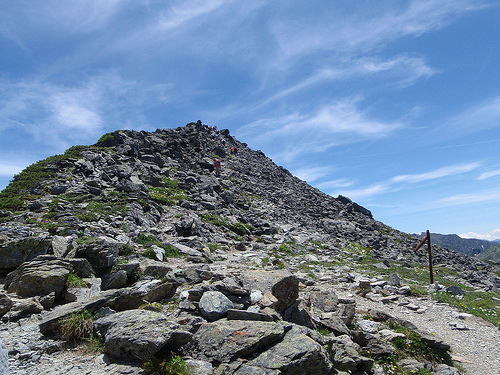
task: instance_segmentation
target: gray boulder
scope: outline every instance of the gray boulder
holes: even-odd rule
[[[252,270],[244,273],[241,277],[242,287],[247,290],[259,290],[264,293],[269,292],[269,291],[276,297],[277,301],[274,307],[278,312],[283,313],[288,308],[294,304],[298,297],[299,293],[299,280],[288,271],[284,270],[270,271]]]
[[[320,344],[298,330],[292,329],[285,336],[283,341],[275,345],[250,362],[249,365],[260,367],[273,370],[279,370],[281,374],[288,375],[317,374],[328,374],[332,370],[333,365],[329,359],[328,353]]]
[[[33,314],[37,314],[41,312],[44,308],[38,301],[33,298],[25,298],[27,299],[15,300],[10,310],[4,315],[3,320],[10,321],[16,321],[23,318],[27,317]]]
[[[51,256],[42,255],[29,262],[24,263],[16,270],[8,274],[5,280],[5,287],[9,293],[15,293],[22,297],[41,296],[55,292],[57,298],[61,297],[66,285],[68,275],[72,272],[73,268],[72,264],[66,260]]]
[[[38,233],[36,234],[31,232],[25,233],[21,233],[22,237],[12,229],[13,230],[4,232],[0,238],[0,260],[1,258],[0,270],[7,271],[14,270],[24,262],[34,259],[36,256],[49,253],[51,245],[51,241],[47,233]]]
[[[214,322],[203,324],[193,336],[192,341],[183,349],[184,353],[191,356],[195,359],[202,360],[217,364],[225,362],[231,362],[239,358],[244,358],[256,353],[258,353],[277,343],[282,341],[287,331],[291,328],[291,324],[234,320],[231,321],[219,320]]]
[[[199,309],[202,316],[209,321],[214,321],[223,317],[227,314],[228,310],[235,308],[233,304],[223,293],[216,291],[206,291],[202,296],[199,302]]]
[[[175,293],[177,284],[169,282],[162,283],[160,280],[152,280],[148,281],[140,281],[128,288],[107,290],[87,299],[67,304],[62,306],[46,315],[39,325],[40,331],[43,335],[49,336],[59,331],[60,321],[74,313],[78,313],[84,310],[93,311],[97,311],[103,307],[108,307],[117,311],[122,311],[130,309],[135,309],[146,303],[159,301],[163,299],[172,297]]]
[[[13,302],[6,294],[0,293],[0,318],[8,312],[11,308],[13,304]]]
[[[165,348],[172,350],[176,350],[183,345],[190,341],[192,334],[184,330],[177,324],[168,320],[164,314],[146,310],[129,310],[107,316],[99,319],[94,322],[94,329],[105,338],[104,349],[104,353],[114,360],[125,360],[143,362],[154,356],[157,352]]]

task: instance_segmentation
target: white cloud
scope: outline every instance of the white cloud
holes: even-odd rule
[[[369,57],[363,57],[357,60],[335,61],[334,65],[324,67],[314,72],[313,74],[292,86],[284,89],[273,95],[264,101],[261,106],[293,94],[322,85],[324,85],[332,81],[346,81],[363,77],[376,77],[382,73],[390,74],[389,80],[393,79],[396,85],[403,86],[407,86],[413,83],[421,77],[426,78],[436,73],[435,70],[427,65],[424,59],[402,55],[391,59],[382,60],[381,58]]]
[[[471,238],[492,241],[500,239],[500,229],[494,229],[493,231],[483,234],[479,234],[474,232],[470,232],[458,235],[461,237],[464,238]]]
[[[408,6],[394,6],[386,7],[382,4],[376,7],[369,7],[370,11],[356,12],[350,16],[343,14],[335,9],[330,9],[319,16],[317,22],[312,23],[290,22],[284,21],[276,23],[273,27],[276,39],[280,47],[280,61],[275,63],[276,66],[282,65],[287,61],[320,51],[331,51],[345,55],[361,53],[380,48],[397,39],[407,36],[417,37],[425,33],[442,28],[461,15],[484,7],[483,3],[475,3],[468,1],[427,0],[410,2]]]
[[[402,182],[413,183],[429,180],[436,179],[469,172],[474,170],[478,168],[481,164],[476,162],[476,163],[463,164],[448,166],[436,169],[432,171],[424,173],[419,174],[415,174],[401,175],[393,177],[390,181],[396,183]]]
[[[499,201],[500,199],[500,190],[494,190],[492,191],[487,191],[478,193],[470,194],[459,194],[451,196],[439,200],[435,203],[445,206],[451,206],[482,202]]]
[[[327,181],[323,182],[315,185],[317,188],[323,191],[328,191],[326,190],[344,188],[354,185],[354,181],[347,178],[340,178],[335,180]]]
[[[495,176],[500,175],[500,169],[496,169],[498,170],[494,170],[482,173],[478,178],[478,180],[482,180],[490,178]]]
[[[466,164],[463,164],[448,166],[436,169],[429,172],[418,174],[401,175],[393,177],[385,181],[380,182],[367,187],[337,192],[339,194],[351,197],[351,199],[362,199],[377,195],[390,193],[407,188],[408,187],[402,184],[415,184],[430,180],[441,179],[456,175],[467,173],[476,169],[482,165],[479,163],[470,163]],[[446,198],[434,203],[437,206],[452,205],[455,200],[458,205],[460,200],[466,201],[468,199],[481,199],[480,196],[463,196],[465,197],[456,196]],[[488,199],[485,195],[482,199]]]
[[[358,109],[357,105],[360,99],[346,99],[318,108],[310,113],[305,114],[297,112],[286,116],[274,118],[262,119],[244,126],[238,130],[238,135],[250,139],[249,143],[266,144],[283,144],[281,154],[272,156],[282,161],[290,161],[302,154],[321,152],[342,144],[356,143],[361,141],[378,139],[386,137],[403,126],[397,123],[386,123],[369,119],[365,113]],[[270,150],[271,155],[274,150]]]
[[[26,165],[24,165],[6,164],[0,163],[0,176],[3,176],[10,177],[18,173],[26,167]]]
[[[333,172],[333,168],[329,166],[324,166],[326,167],[314,167],[303,169],[295,170],[294,169],[293,174],[299,178],[310,183]]]
[[[374,184],[368,187],[356,189],[339,191],[333,195],[341,195],[346,196],[353,200],[357,200],[367,198],[376,195],[387,193],[393,191],[389,185],[382,183]]]

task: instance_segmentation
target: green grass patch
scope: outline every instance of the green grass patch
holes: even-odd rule
[[[37,162],[27,167],[18,174],[15,175],[8,185],[0,194],[0,209],[13,210],[21,210],[25,207],[25,203],[33,199],[32,190],[36,188],[43,188],[42,183],[47,180],[56,177],[56,173],[53,168],[49,168],[49,164],[57,164],[58,162],[72,158],[78,158],[82,150],[89,149],[89,146],[74,146],[66,150],[65,154],[52,156],[43,160]]]
[[[150,359],[144,363],[143,367],[146,373],[152,375],[189,375],[190,373],[186,365],[186,362],[178,355],[172,353],[164,357],[154,356]]]
[[[90,338],[93,334],[93,324],[94,316],[89,310],[84,310],[78,313],[74,313],[64,319],[61,323],[61,334],[63,339],[70,341],[78,341],[83,339]]]
[[[88,285],[83,279],[76,275],[72,273],[71,272],[68,276],[68,278],[66,284],[68,288],[88,288]]]
[[[496,292],[481,292],[467,291],[463,299],[457,297],[447,292],[437,292],[432,294],[432,296],[436,301],[449,304],[461,311],[483,318],[483,319],[492,323],[498,327],[500,327],[500,305],[491,297],[500,298],[500,293]]]
[[[144,233],[140,233],[137,239],[137,243],[145,247],[147,249],[143,253],[143,255],[152,259],[156,258],[154,251],[150,246],[155,245],[164,249],[166,257],[178,257],[182,255],[177,248],[173,245],[169,243],[164,243],[159,240],[156,236]]]
[[[190,200],[191,198],[185,190],[181,189],[179,181],[174,180],[167,177],[163,177],[163,186],[156,187],[148,186],[151,195],[153,199],[159,203],[167,205],[173,205],[177,203],[182,200]]]
[[[413,358],[423,363],[431,362],[437,364],[443,363],[451,366],[455,366],[449,352],[435,348],[426,343],[418,333],[395,322],[386,322],[385,324],[394,331],[405,335],[405,337],[398,337],[393,342],[395,350],[395,354],[374,355],[367,350],[365,354],[373,359],[383,367],[387,374],[402,375],[408,374],[403,368],[398,365],[399,361],[406,358]],[[411,374],[429,374],[426,369]]]

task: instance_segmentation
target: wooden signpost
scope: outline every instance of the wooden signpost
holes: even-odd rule
[[[415,249],[414,252],[415,252],[419,249],[427,242],[428,246],[429,270],[430,274],[430,284],[434,284],[433,271],[432,258],[431,243],[430,234],[429,230],[427,230],[427,234],[426,236]]]

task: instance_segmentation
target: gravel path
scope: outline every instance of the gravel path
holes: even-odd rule
[[[440,303],[428,298],[411,299],[412,303],[420,306],[419,312],[413,311],[406,307],[395,304],[385,304],[350,294],[339,292],[339,296],[355,298],[357,303],[357,309],[360,315],[370,309],[374,309],[382,311],[392,316],[410,321],[420,329],[435,334],[446,342],[451,345],[453,359],[466,369],[468,375],[500,375],[500,330],[492,324],[480,318],[466,314],[460,313],[454,308],[446,304]]]

